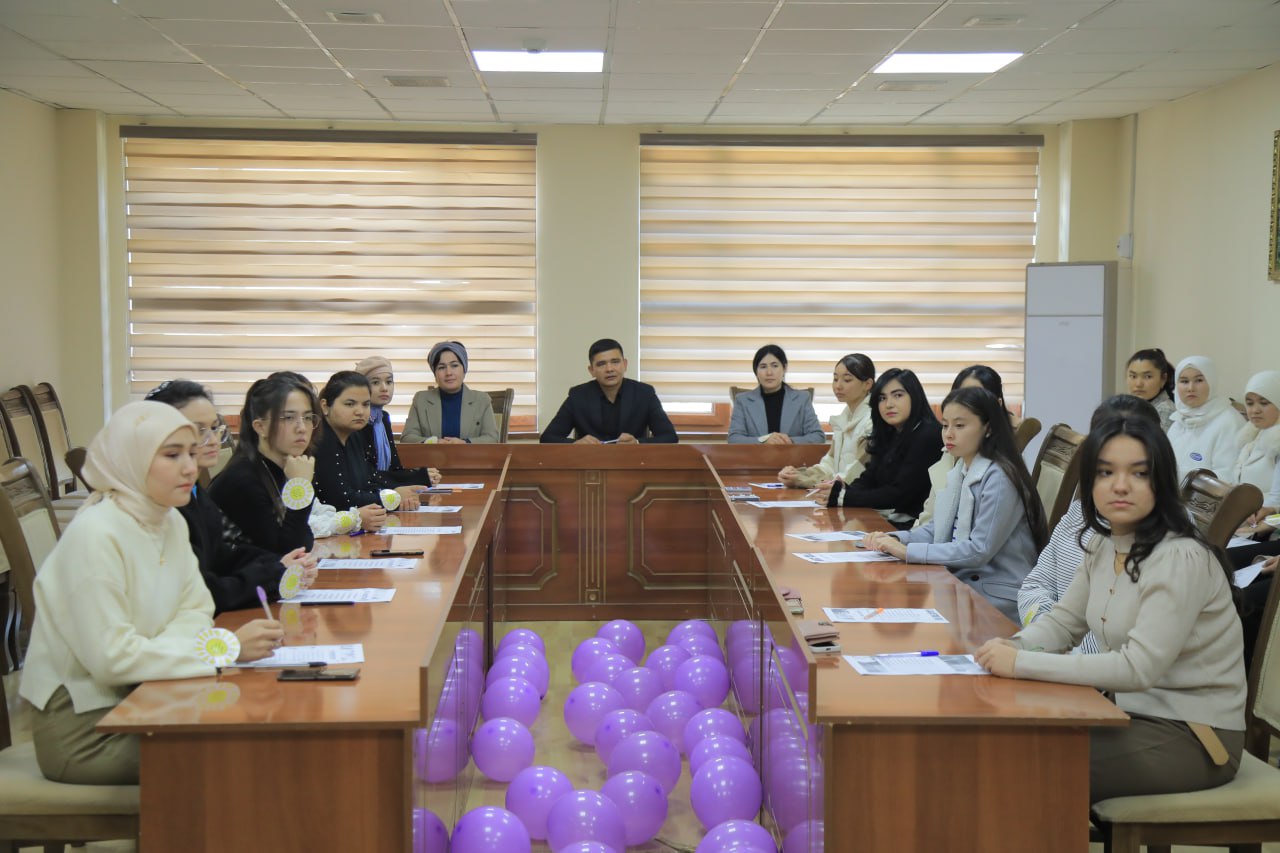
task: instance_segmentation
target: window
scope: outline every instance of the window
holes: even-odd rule
[[[369,133],[305,134],[284,131],[236,132],[126,127],[121,132],[125,157],[130,388],[134,400],[164,379],[186,377],[210,386],[223,413],[238,413],[250,383],[276,369],[293,369],[320,385],[336,370],[349,369],[366,354],[384,354],[396,367],[397,393],[390,414],[401,423],[414,393],[435,382],[425,357],[434,341],[456,338],[469,347],[468,385],[481,390],[516,388],[513,427],[534,425],[536,400],[535,197],[535,140],[529,135],[479,136]]]
[[[972,363],[986,363],[1001,372],[1008,402],[1015,406],[1022,398],[1025,265],[1034,259],[1039,137],[958,137],[944,144],[937,140],[825,137],[795,142],[645,135],[641,153],[641,350],[644,380],[656,385],[664,401],[710,409],[728,401],[728,386],[754,386],[750,357],[763,343],[778,343],[789,354],[788,382],[797,387],[815,386],[819,415],[824,421],[841,408],[830,392],[831,367],[844,354],[860,350],[873,358],[879,371],[896,365],[916,370],[933,401],[940,402],[958,370]]]

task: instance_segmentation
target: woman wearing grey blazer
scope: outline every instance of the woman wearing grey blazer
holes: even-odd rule
[[[770,344],[759,349],[753,359],[753,368],[759,381],[759,387],[738,395],[734,403],[728,436],[728,443],[815,444],[825,443],[825,437],[809,395],[785,384],[787,357],[780,347]]]
[[[424,443],[434,440],[443,443],[499,443],[499,431],[493,414],[491,397],[486,393],[467,388],[463,382],[468,364],[466,348],[457,341],[442,341],[433,346],[428,359],[436,378],[437,387],[415,393],[400,441],[404,443]]]

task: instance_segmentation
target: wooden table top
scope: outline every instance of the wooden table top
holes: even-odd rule
[[[831,564],[812,564],[794,554],[855,550],[853,541],[811,542],[790,538],[786,534],[841,530],[886,530],[891,528],[876,511],[857,508],[759,509],[735,502],[733,509],[748,540],[754,544],[776,589],[789,588],[802,596],[806,614],[787,619],[824,619],[823,607],[892,607],[935,608],[948,620],[948,624],[837,624],[843,656],[930,650],[954,654],[972,653],[989,638],[1011,636],[1017,628],[974,590],[955,579],[945,567],[895,562]],[[974,724],[998,721],[1006,724],[1067,725],[1125,724],[1127,716],[1092,688],[989,676],[860,676],[839,656],[814,658],[813,692],[810,697],[811,714],[817,722]],[[796,500],[806,493],[798,489],[755,491],[764,500]],[[759,477],[724,476],[725,485],[746,485]]]
[[[374,549],[421,549],[425,553],[412,570],[321,570],[316,588],[395,587],[396,595],[390,603],[311,607],[272,605],[286,627],[286,645],[363,643],[365,660],[356,683],[277,682],[278,670],[227,669],[215,678],[149,682],[139,686],[99,724],[99,730],[112,732],[193,731],[228,727],[243,731],[289,728],[405,728],[425,723],[420,674],[435,651],[464,569],[481,557],[476,546],[486,527],[486,511],[499,476],[496,470],[486,480],[486,489],[423,497],[433,504],[463,506],[458,513],[400,513],[395,516],[402,526],[462,526],[461,534],[432,536],[388,535],[335,536],[317,541],[315,551],[319,557],[365,557]],[[232,630],[262,615],[261,607],[221,614],[215,624]]]

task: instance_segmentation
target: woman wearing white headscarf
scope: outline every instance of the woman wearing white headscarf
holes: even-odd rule
[[[1270,532],[1270,527],[1257,528],[1264,517],[1276,513],[1280,503],[1280,407],[1280,371],[1270,370],[1255,374],[1247,383],[1245,401],[1247,422],[1240,430],[1238,437],[1242,447],[1229,478],[1231,482],[1254,484],[1264,493],[1263,506],[1247,520],[1246,525],[1253,525],[1252,533]]]
[[[41,567],[34,586],[36,614],[19,693],[36,708],[32,735],[41,773],[55,781],[80,784],[138,784],[138,745],[136,736],[96,733],[96,723],[142,681],[212,676],[215,668],[197,657],[196,635],[212,625],[213,603],[190,546],[186,523],[175,508],[188,502],[197,474],[196,455],[199,439],[194,426],[179,410],[158,402],[136,402],[121,408],[91,442],[83,474],[94,491]],[[278,622],[255,619],[239,631],[242,661],[268,656],[284,635]]]
[[[1179,363],[1175,372],[1177,403],[1168,432],[1168,437],[1175,453],[1179,479],[1198,467],[1208,469],[1223,478],[1230,477],[1240,450],[1239,433],[1243,422],[1226,396],[1216,393],[1216,371],[1212,359],[1204,356],[1189,356]]]

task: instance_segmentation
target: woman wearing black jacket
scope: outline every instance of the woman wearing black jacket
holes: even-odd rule
[[[893,368],[886,371],[878,378],[869,395],[872,403],[872,431],[868,446],[869,459],[862,474],[850,484],[835,482],[828,500],[829,505],[875,508],[900,530],[909,528],[921,511],[930,493],[929,469],[943,453],[941,430],[916,375],[908,369]]]
[[[279,597],[279,583],[287,568],[296,564],[303,569],[303,588],[315,581],[316,561],[302,546],[282,556],[276,553],[239,541],[239,532],[225,517],[206,489],[198,484],[193,488],[191,501],[178,509],[188,524],[190,542],[204,580],[212,595],[216,613],[247,608],[258,604],[257,588],[262,587],[273,600]],[[209,391],[197,383],[185,380],[174,380],[163,384],[148,394],[146,399],[167,404],[179,410],[196,426],[201,442],[197,459],[198,469],[207,470],[216,464],[225,426],[221,425]]]

